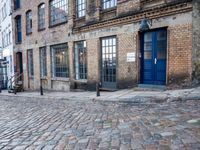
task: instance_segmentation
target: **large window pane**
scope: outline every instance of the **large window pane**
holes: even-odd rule
[[[51,56],[52,72],[52,77],[67,77],[68,79],[69,75],[69,66],[68,53],[67,44],[63,44],[59,45],[53,46],[51,48]]]
[[[62,23],[67,21],[68,13],[68,0],[51,0],[50,3],[50,24],[51,26]]]
[[[76,5],[77,11],[77,17],[80,18],[80,17],[84,17],[86,13],[86,0],[77,0],[77,7]]]
[[[103,9],[107,9],[117,6],[117,0],[102,0],[102,3]]]
[[[20,0],[14,0],[14,8],[15,10],[20,8]]]
[[[38,29],[41,30],[45,28],[45,4],[41,4],[40,6],[39,4],[38,11]]]
[[[47,48],[44,47],[40,48],[40,73],[41,77],[46,77],[47,75],[47,62],[46,53],[46,49]]]
[[[16,43],[21,43],[22,42],[22,38],[21,25],[21,16],[17,16],[15,19],[15,24],[16,34],[15,32],[16,39]]]
[[[103,82],[116,82],[116,43],[117,45],[116,41],[116,37],[105,37],[107,38],[102,38],[101,44],[102,43],[101,47],[102,51],[102,78]]]
[[[32,11],[28,11],[26,14],[26,33],[28,34],[32,33]]]
[[[33,50],[31,49],[27,51],[28,59],[28,75],[29,77],[33,77],[34,76],[34,72],[33,61]]]

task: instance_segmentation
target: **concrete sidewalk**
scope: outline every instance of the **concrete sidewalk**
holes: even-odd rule
[[[0,96],[24,97],[52,99],[57,99],[78,100],[93,100],[109,102],[126,102],[141,103],[146,102],[144,103],[152,102],[156,102],[156,103],[168,101],[172,101],[179,100],[179,101],[183,100],[200,100],[200,87],[196,87],[196,88],[187,89],[173,90],[168,90],[164,91],[160,90],[151,90],[134,88],[132,89],[119,90],[114,92],[109,92],[101,91],[100,93],[100,97],[96,97],[96,92],[85,91],[79,92],[59,92],[45,91],[43,96],[41,96],[39,91],[29,91],[18,93],[16,95],[12,93],[8,93],[7,91],[2,91],[2,93],[0,93]]]

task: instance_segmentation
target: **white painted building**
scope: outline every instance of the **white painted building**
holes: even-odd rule
[[[4,73],[6,74],[7,78],[7,79],[4,78],[4,80],[8,80],[14,75],[13,55],[13,41],[12,34],[13,36],[12,29],[12,20],[11,11],[12,13],[11,4],[11,0],[0,0],[0,23],[1,29],[0,36],[2,51],[2,58],[6,60],[7,64],[5,64],[6,68]],[[8,81],[8,85],[9,87],[9,83]]]

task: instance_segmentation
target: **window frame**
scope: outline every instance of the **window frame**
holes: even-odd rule
[[[86,15],[87,1],[85,0],[76,0],[76,18],[79,18],[77,19],[82,18],[86,17]],[[80,10],[82,12],[84,12],[84,14],[80,16],[79,14]],[[79,10],[79,6],[81,6],[81,9],[83,5],[85,5],[83,9]],[[79,3],[80,1],[84,1],[84,3]]]
[[[40,77],[43,78],[47,77],[47,50],[45,46],[44,47],[40,47],[39,50],[39,54],[40,56],[39,55],[40,59]]]
[[[21,5],[21,4],[20,0],[14,0],[14,10],[16,10],[20,9]]]
[[[21,17],[22,19],[21,15],[19,15],[15,17],[15,43],[17,44],[21,44],[22,42],[22,22]]]
[[[78,80],[86,81],[88,76],[88,70],[87,55],[87,44],[85,40],[81,41],[76,41],[74,44],[74,65],[75,75],[75,79]],[[81,67],[80,66],[81,62],[80,64],[80,52],[86,53],[86,57],[85,55],[86,58],[84,59],[85,63],[82,64],[86,64]],[[78,47],[78,44],[82,44],[82,47]],[[78,60],[78,64],[77,62]]]
[[[117,74],[118,58],[118,51],[117,49],[118,45],[117,36],[115,35],[111,36],[108,36],[100,38],[101,42],[100,41],[101,45],[101,71],[102,71],[101,76],[101,80],[103,80],[105,82],[113,82],[117,83]],[[110,66],[110,61],[108,60],[112,60],[112,61],[111,65],[112,64],[111,68],[115,70],[110,71],[112,72],[112,74],[107,74],[106,72],[106,75],[103,71],[103,69],[108,69],[111,67],[103,68],[102,66],[105,65],[105,59],[108,62],[108,66]],[[102,59],[103,57],[104,59]],[[110,59],[111,58],[113,59]],[[111,76],[112,75],[112,78]]]
[[[28,49],[27,52],[27,56],[28,70],[28,76],[29,78],[33,78],[34,76],[34,67],[33,63],[34,65],[33,54],[33,49]]]
[[[46,15],[45,10],[45,5],[46,7],[45,3],[42,3],[38,5],[38,31],[41,31],[45,29],[45,24],[46,26],[45,22],[46,24],[45,20],[46,22],[45,15]],[[44,14],[41,14],[42,13]]]
[[[51,3],[54,3],[52,2],[57,0],[49,0],[49,27],[52,27],[57,26],[62,24],[66,24],[64,23],[68,22],[69,10],[69,0],[66,0],[66,11],[65,9],[66,13],[66,20],[55,23],[52,23],[52,19],[53,17],[51,7],[52,7]],[[59,0],[61,1],[63,0]],[[60,19],[61,21],[61,18]]]
[[[107,10],[114,9],[117,7],[117,0],[101,0],[101,6],[102,10],[106,10],[105,11]],[[106,3],[110,3],[108,5],[110,6],[105,5]],[[115,1],[113,2],[114,4],[112,7],[112,1]]]
[[[69,57],[69,53],[68,44],[66,43],[61,43],[63,44],[59,44],[50,46],[51,58],[51,77],[54,78],[62,78],[69,79],[70,74]],[[64,58],[65,57],[65,60],[60,63],[56,64],[56,62],[59,62],[59,59],[56,59],[56,54],[55,56],[56,52],[54,51],[58,51],[62,53],[61,56],[61,58]],[[67,69],[66,70],[66,72],[57,72],[56,69],[59,69],[64,70],[63,68]],[[60,74],[58,73],[62,74],[62,75],[57,75]],[[65,75],[63,75],[63,74],[67,74]],[[58,52],[57,53],[59,56]],[[64,52],[65,54],[63,54]],[[64,55],[64,57],[62,56]],[[57,68],[56,66],[57,64]],[[64,64],[61,64],[62,63]]]
[[[32,10],[28,10],[26,13],[26,35],[28,35],[32,34]]]

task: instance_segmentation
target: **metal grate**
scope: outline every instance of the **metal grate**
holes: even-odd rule
[[[69,60],[67,44],[60,44],[62,45],[51,46],[51,59],[52,63],[51,61],[52,69],[52,77],[67,77],[68,79],[69,75]]]
[[[75,45],[75,67],[76,77],[77,81],[79,79],[87,79],[87,54],[86,45],[86,41],[79,41],[81,42],[76,42]]]

